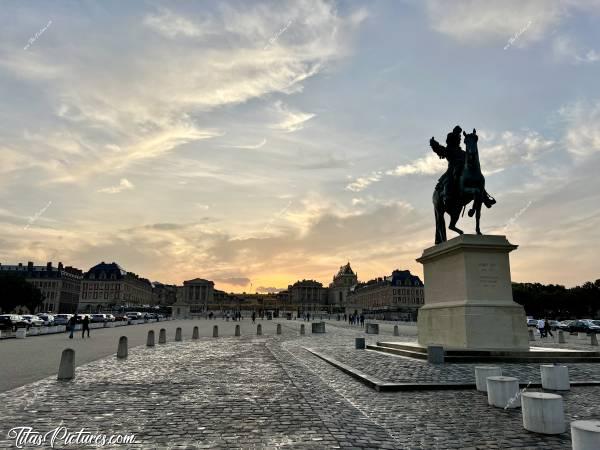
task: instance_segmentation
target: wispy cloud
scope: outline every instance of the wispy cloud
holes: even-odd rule
[[[99,189],[98,192],[102,193],[113,194],[119,193],[125,190],[130,190],[134,189],[135,186],[128,180],[124,178],[122,178],[117,186],[108,187]]]
[[[365,189],[372,184],[380,181],[383,176],[383,171],[375,171],[367,176],[359,177],[354,181],[348,184],[345,189],[354,192],[359,192]]]
[[[277,101],[274,105],[274,107],[281,117],[280,121],[272,126],[273,128],[287,132],[292,132],[300,130],[304,128],[304,124],[316,116],[316,114],[308,113],[304,113],[299,111],[295,111],[289,108],[280,101]]]

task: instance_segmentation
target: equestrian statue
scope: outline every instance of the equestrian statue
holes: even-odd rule
[[[440,158],[448,160],[448,169],[439,179],[433,194],[433,200],[436,224],[435,244],[447,241],[446,233],[445,214],[450,215],[450,222],[448,228],[460,234],[464,234],[462,230],[456,227],[457,222],[461,214],[469,203],[474,202],[468,212],[468,217],[476,217],[476,233],[481,235],[480,226],[481,207],[483,203],[487,208],[491,208],[497,201],[485,191],[485,179],[481,171],[477,145],[478,137],[474,128],[471,134],[464,133],[460,126],[456,126],[451,133],[447,135],[445,147],[437,142],[433,136],[430,140],[430,145],[432,149]],[[461,149],[461,131],[464,138],[466,151]]]

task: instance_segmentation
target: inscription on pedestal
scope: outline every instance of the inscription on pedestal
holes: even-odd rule
[[[479,270],[479,274],[480,286],[488,288],[495,288],[498,284],[498,265],[495,263],[478,263]]]

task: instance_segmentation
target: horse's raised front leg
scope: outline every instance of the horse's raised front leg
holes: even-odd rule
[[[449,225],[448,228],[456,232],[461,236],[464,232],[460,229],[456,227],[456,224],[460,216],[460,214],[461,208],[456,209],[456,207],[450,214],[451,220]]]

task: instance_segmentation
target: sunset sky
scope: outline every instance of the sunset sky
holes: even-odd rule
[[[0,15],[0,258],[1,264],[61,262],[86,270],[100,261],[114,262],[153,281],[176,283],[198,277],[214,280],[218,289],[237,292],[274,291],[305,277],[328,283],[341,264],[350,261],[362,281],[400,268],[423,274],[415,259],[435,240],[431,197],[436,181],[447,165],[428,148],[431,135],[441,142],[455,125],[478,130],[480,158],[488,190],[499,203],[482,214],[482,231],[491,234],[504,234],[520,248],[511,255],[513,281],[553,282],[571,286],[600,277],[600,0],[397,1],[118,1],[73,1],[29,2],[2,0]],[[458,225],[474,233],[474,221],[465,216]]]

